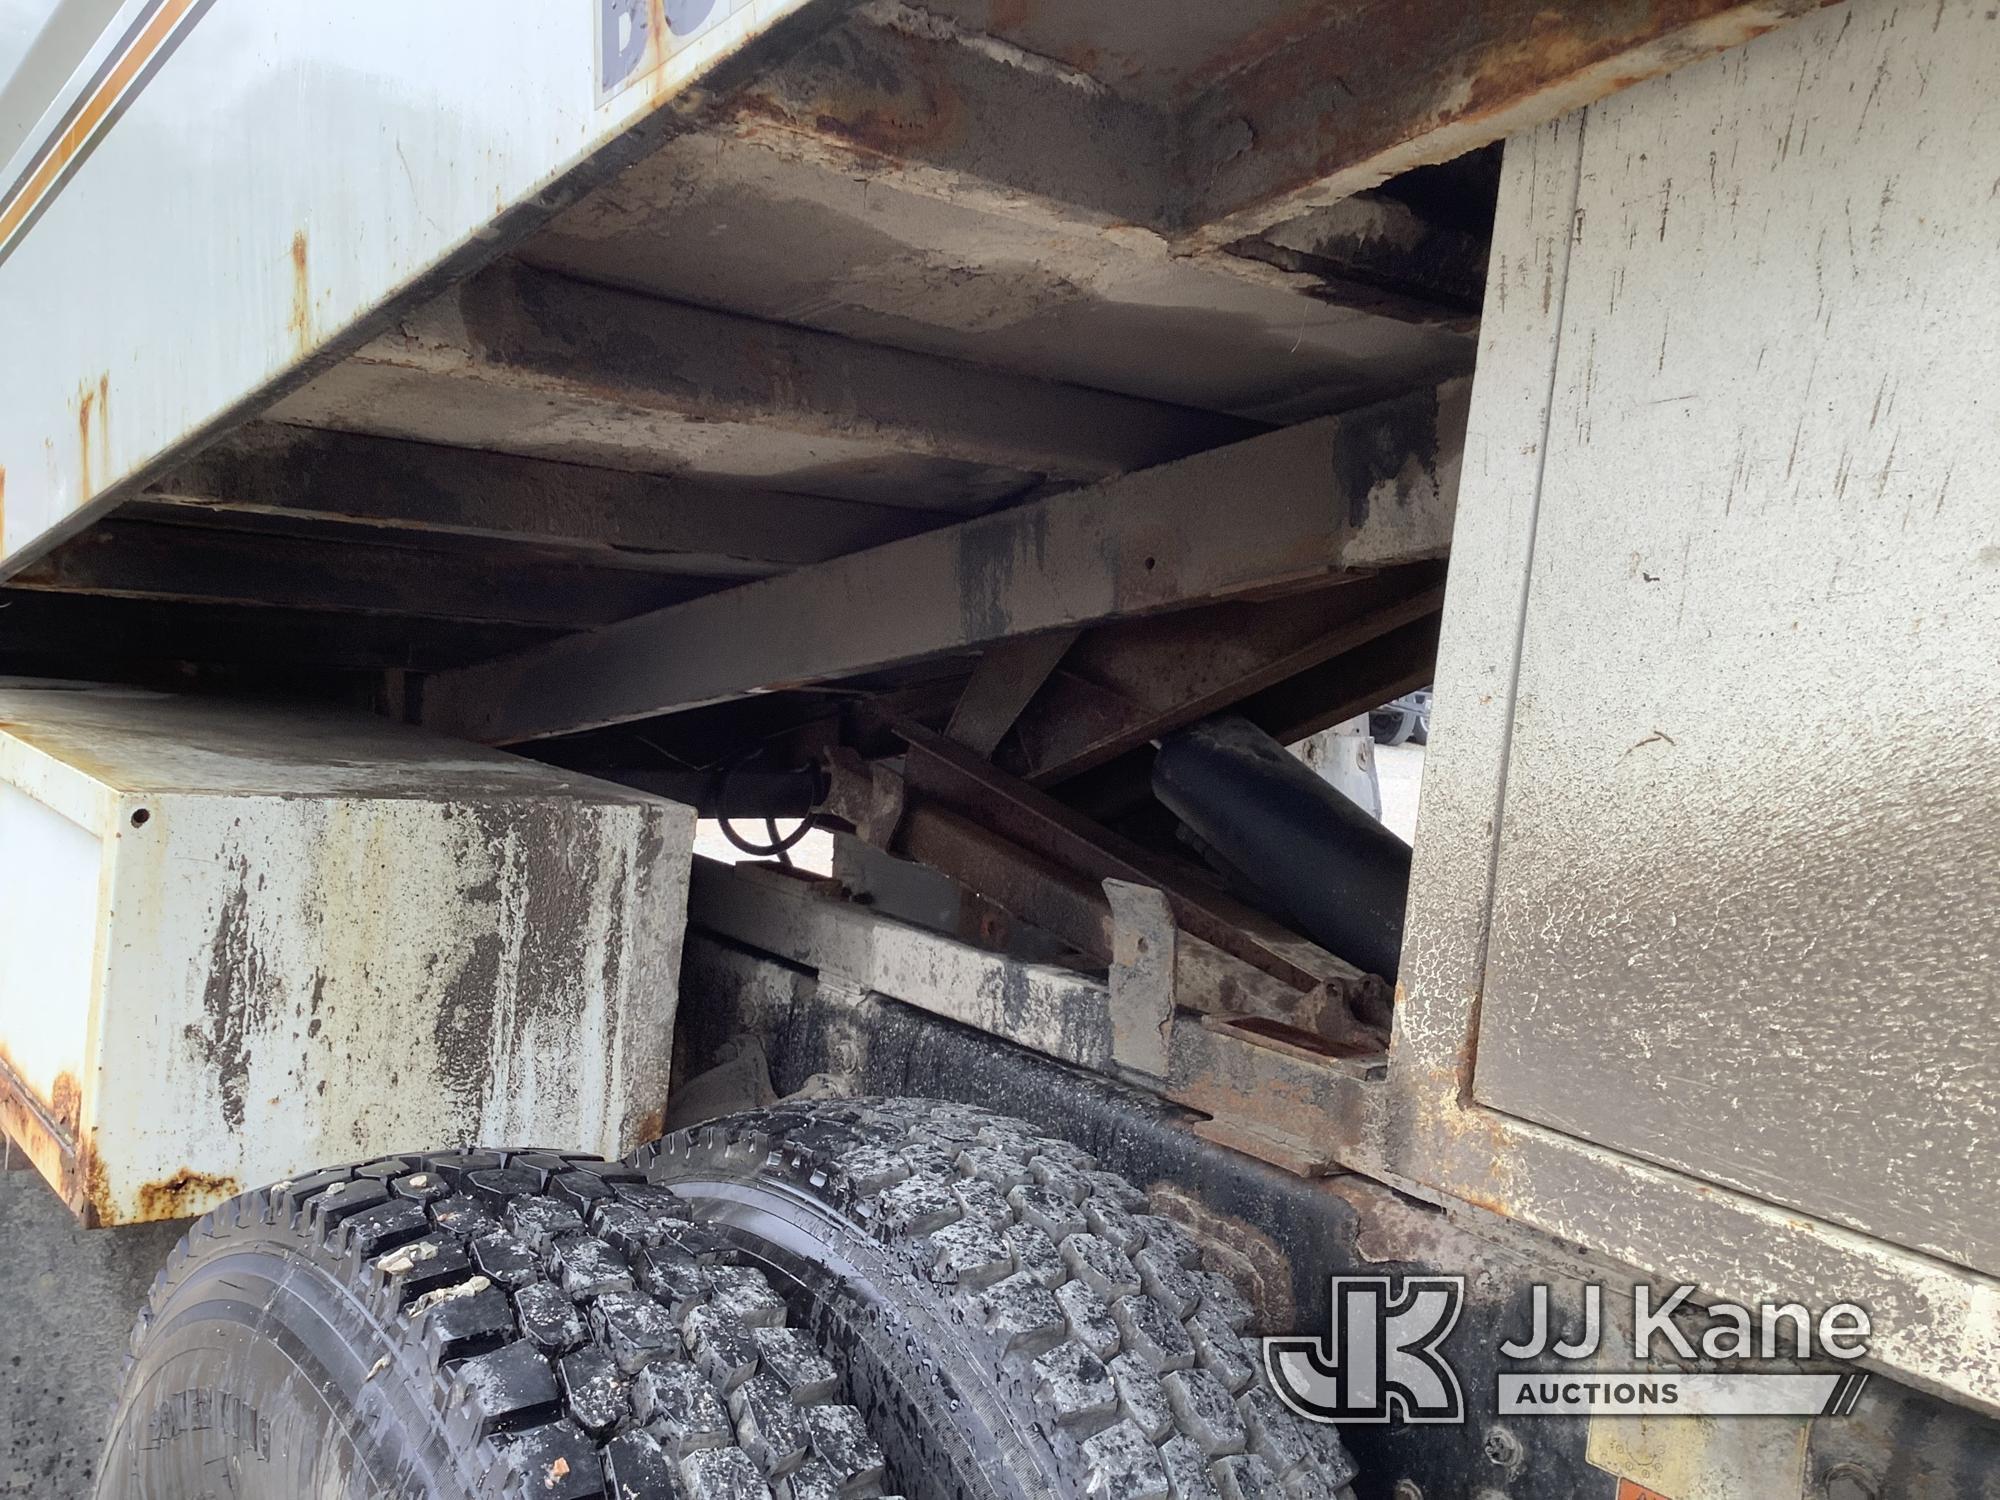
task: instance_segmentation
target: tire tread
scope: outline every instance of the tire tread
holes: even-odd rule
[[[643,1500],[654,1495],[770,1500],[792,1472],[811,1464],[831,1475],[842,1500],[881,1495],[881,1468],[858,1411],[840,1406],[837,1371],[810,1339],[786,1329],[787,1305],[756,1268],[735,1264],[727,1245],[693,1225],[686,1204],[624,1164],[542,1151],[480,1150],[390,1156],[312,1173],[230,1200],[193,1224],[169,1256],[135,1322],[126,1369],[128,1382],[176,1288],[201,1259],[244,1239],[277,1237],[355,1295],[393,1342],[369,1378],[412,1382],[434,1420],[433,1439],[456,1458],[471,1495],[542,1500]],[[710,1426],[682,1453],[634,1396],[670,1377],[713,1397]],[[842,1444],[820,1451],[807,1417],[838,1430]]]
[[[643,1148],[630,1159],[651,1181],[669,1183],[719,1172],[775,1178],[807,1192],[899,1254],[983,1349],[992,1370],[1033,1406],[1031,1422],[1046,1432],[1076,1495],[1113,1500],[1199,1500],[1269,1495],[1274,1500],[1350,1500],[1355,1466],[1336,1433],[1290,1413],[1265,1387],[1248,1301],[1181,1224],[1150,1212],[1144,1195],[1075,1146],[1019,1120],[961,1104],[909,1099],[797,1101],[709,1123]]]

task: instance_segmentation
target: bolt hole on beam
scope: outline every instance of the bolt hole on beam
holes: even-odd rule
[[[145,826],[150,820],[151,815],[149,810],[143,807],[134,810],[131,814],[129,820],[132,827],[137,828]]]

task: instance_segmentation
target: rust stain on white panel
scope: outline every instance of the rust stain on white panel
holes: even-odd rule
[[[484,1139],[616,1154],[656,1129],[664,1106],[692,816],[675,804],[374,721],[240,708],[150,695],[53,692],[0,686],[0,791],[33,811],[39,830],[72,829],[81,851],[104,851],[91,888],[71,902],[87,962],[26,944],[0,967],[0,1043],[26,1055],[13,1092],[32,1096],[8,1114],[47,1114],[59,1185],[92,1222],[112,1223],[198,1212],[230,1192],[328,1161]],[[17,869],[48,841],[8,837],[0,859]],[[50,1058],[79,1081],[60,1118]],[[67,786],[71,819],[32,798]],[[59,983],[30,984],[25,963],[48,969],[61,956]]]

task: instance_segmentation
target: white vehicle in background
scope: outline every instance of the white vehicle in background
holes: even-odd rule
[[[1421,746],[1429,743],[1432,690],[1425,688],[1402,696],[1370,713],[1371,733],[1378,743],[1392,746],[1413,743]]]

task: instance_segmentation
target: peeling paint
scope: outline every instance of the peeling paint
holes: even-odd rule
[[[235,1130],[244,1125],[251,1039],[261,1026],[278,980],[268,969],[252,923],[250,872],[247,857],[239,853],[226,867],[229,885],[209,944],[201,1005],[207,1019],[206,1029],[190,1024],[184,1034],[211,1068],[220,1091],[223,1123]]]

